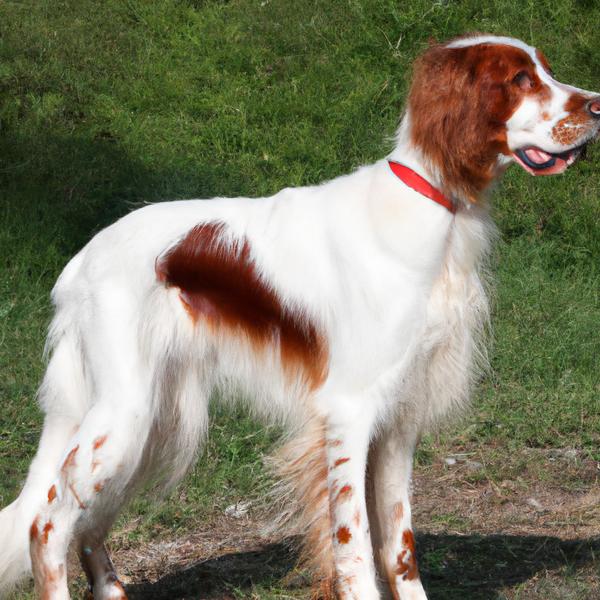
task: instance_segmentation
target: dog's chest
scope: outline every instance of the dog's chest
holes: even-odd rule
[[[484,335],[489,313],[488,300],[481,273],[492,230],[484,212],[475,211],[457,215],[449,230],[443,252],[439,253],[437,269],[430,269],[431,279],[420,277],[417,271],[399,269],[381,285],[378,310],[370,314],[379,316],[373,320],[370,335],[365,331],[364,343],[354,348],[364,357],[373,356],[372,360],[364,360],[365,367],[378,369],[378,381],[383,382],[394,397],[417,390],[422,402],[424,413],[434,419],[465,402],[477,371],[477,359],[485,357]]]

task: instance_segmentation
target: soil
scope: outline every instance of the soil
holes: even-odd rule
[[[421,575],[430,600],[486,599],[533,600],[600,600],[600,464],[572,449],[552,450],[529,449],[516,458],[505,452],[495,453],[477,449],[467,449],[460,453],[438,458],[430,464],[416,467],[414,481],[413,513]],[[295,568],[297,540],[293,538],[282,540],[266,534],[267,518],[256,509],[243,515],[219,515],[196,532],[144,543],[130,542],[126,531],[116,532],[112,541],[112,552],[130,600],[153,599],[159,600],[264,598],[257,590],[275,590],[268,598],[310,598],[308,576]]]

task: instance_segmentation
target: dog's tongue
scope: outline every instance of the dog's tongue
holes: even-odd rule
[[[536,148],[530,148],[524,151],[528,158],[533,162],[537,164],[543,164],[550,160],[552,157],[550,154]]]

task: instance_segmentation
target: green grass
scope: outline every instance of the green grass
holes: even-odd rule
[[[254,1],[29,0],[0,3],[0,425],[0,504],[6,504],[17,493],[40,432],[40,417],[33,398],[42,373],[41,351],[50,313],[48,292],[65,262],[99,229],[143,202],[177,198],[269,194],[282,187],[320,182],[379,158],[388,152],[408,85],[411,62],[432,38],[443,39],[472,29],[514,35],[544,49],[559,79],[590,89],[600,89],[600,6],[592,0],[489,1],[411,0]],[[589,158],[559,178],[533,178],[513,167],[492,197],[503,238],[496,255],[498,290],[495,303],[493,371],[480,387],[470,419],[443,435],[445,444],[469,442],[518,449],[526,446],[579,448],[600,460],[600,345],[597,326],[600,322],[600,147],[590,151]],[[261,459],[276,436],[273,431],[259,430],[246,416],[214,414],[213,439],[186,487],[186,496],[156,509],[142,497],[132,510],[147,517],[137,535],[181,529],[266,485]],[[436,452],[430,439],[420,457]]]

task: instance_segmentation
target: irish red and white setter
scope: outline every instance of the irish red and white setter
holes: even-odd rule
[[[410,93],[393,152],[384,160],[317,186],[285,189],[270,198],[223,198],[159,203],[137,210],[95,236],[66,266],[51,295],[56,308],[48,343],[52,355],[38,396],[46,418],[39,446],[21,495],[0,514],[0,583],[5,593],[23,576],[32,571],[38,595],[47,600],[68,599],[66,555],[70,543],[77,547],[95,600],[126,598],[103,543],[109,528],[136,488],[154,477],[167,488],[183,478],[207,435],[209,397],[226,399],[240,389],[254,414],[287,426],[287,441],[276,455],[286,492],[286,516],[303,531],[317,586],[325,597],[372,600],[384,595],[403,600],[425,600],[416,561],[409,495],[413,451],[422,432],[466,403],[485,356],[482,339],[489,313],[481,269],[493,235],[485,192],[512,162],[534,175],[562,174],[600,130],[600,96],[556,81],[543,53],[513,38],[473,35],[430,47],[416,62]]]

